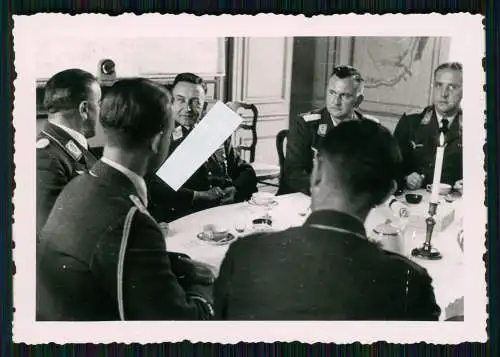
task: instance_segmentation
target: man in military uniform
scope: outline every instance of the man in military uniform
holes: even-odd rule
[[[147,180],[150,191],[150,209],[152,213],[158,220],[167,222],[197,211],[216,206],[238,202],[248,199],[256,190],[257,180],[256,175],[251,165],[242,160],[233,147],[229,138],[190,178],[176,193],[155,175],[150,176]],[[172,85],[173,101],[173,111],[175,119],[175,126],[172,137],[171,153],[180,145],[203,116],[203,110],[205,103],[206,85],[200,77],[191,73],[183,73],[176,76]]]
[[[432,182],[433,178],[436,149],[439,144],[439,139],[442,132],[445,140],[444,157],[441,182],[457,187],[461,187],[463,174],[462,165],[462,112],[460,108],[460,104],[462,97],[462,65],[458,63],[444,63],[435,68],[434,76],[433,105],[426,108],[420,113],[408,115],[404,114],[397,125],[394,134],[400,146],[403,156],[404,163],[403,176],[400,180],[400,186],[411,189],[417,189],[423,187]]]
[[[222,263],[214,289],[216,319],[229,320],[438,320],[441,308],[436,304],[431,279],[426,270],[403,256],[385,251],[367,239],[364,224],[370,210],[385,200],[394,190],[401,160],[398,144],[387,129],[372,120],[343,122],[325,136],[320,145],[311,176],[312,212],[302,227],[294,227],[281,232],[261,233],[242,238],[231,245]]]
[[[95,77],[91,74],[79,69],[68,69],[54,75],[47,83],[45,88],[44,105],[48,112],[48,121],[39,134],[36,145],[37,151],[37,235],[43,227],[57,197],[63,188],[71,179],[88,170],[96,162],[96,158],[88,149],[87,138],[95,136],[95,124],[99,114],[99,105],[101,97],[101,89]]]
[[[210,319],[212,315],[211,292],[214,277],[211,270],[199,263],[192,262],[188,257],[167,252],[164,237],[158,224],[147,211],[147,188],[143,178],[148,170],[156,170],[166,155],[173,126],[170,94],[162,87],[146,79],[129,79],[116,82],[103,99],[100,119],[106,139],[103,156],[90,171],[75,178],[61,192],[41,233],[37,254],[37,319],[55,321],[158,320]]]
[[[333,72],[328,82],[326,90],[325,107],[320,110],[304,114],[295,120],[290,120],[290,128],[287,140],[286,157],[284,165],[284,179],[280,184],[279,194],[283,194],[295,192],[301,192],[309,195],[309,177],[312,170],[313,157],[324,136],[333,128],[343,121],[371,119],[379,122],[374,118],[363,114],[356,110],[363,99],[363,78],[357,70],[350,66],[339,66],[334,68]]]

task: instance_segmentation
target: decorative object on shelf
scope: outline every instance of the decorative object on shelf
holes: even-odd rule
[[[102,81],[112,81],[116,80],[116,68],[115,63],[113,60],[109,59],[103,59],[98,62],[98,68],[97,75],[99,80]]]

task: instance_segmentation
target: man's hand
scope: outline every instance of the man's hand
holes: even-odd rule
[[[233,186],[231,186],[224,189],[224,196],[221,201],[221,204],[229,204],[234,203],[235,199],[235,196],[237,191],[235,187]]]
[[[415,190],[413,189],[418,189],[422,187],[424,176],[415,172],[413,172],[405,178],[406,186],[410,189]]]
[[[463,179],[456,181],[453,187],[455,191],[463,192]]]
[[[160,222],[159,225],[163,234],[163,235],[165,239],[168,235],[169,229],[169,224],[166,222]]]
[[[225,195],[225,192],[219,187],[214,187],[206,191],[195,191],[194,195],[193,200],[198,201],[207,201],[212,202],[221,200]]]

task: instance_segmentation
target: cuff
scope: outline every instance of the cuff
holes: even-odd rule
[[[209,315],[213,317],[215,314],[214,309],[212,305],[209,301],[202,297],[196,295],[192,295],[191,294],[190,299],[198,301],[205,305],[208,311]]]

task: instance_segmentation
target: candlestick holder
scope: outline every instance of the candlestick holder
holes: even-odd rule
[[[426,225],[426,237],[422,247],[414,248],[411,252],[412,256],[424,259],[431,260],[438,260],[442,258],[441,253],[436,249],[432,247],[431,242],[433,232],[436,222],[434,217],[436,213],[438,203],[430,202],[429,205],[429,216],[425,219]]]

